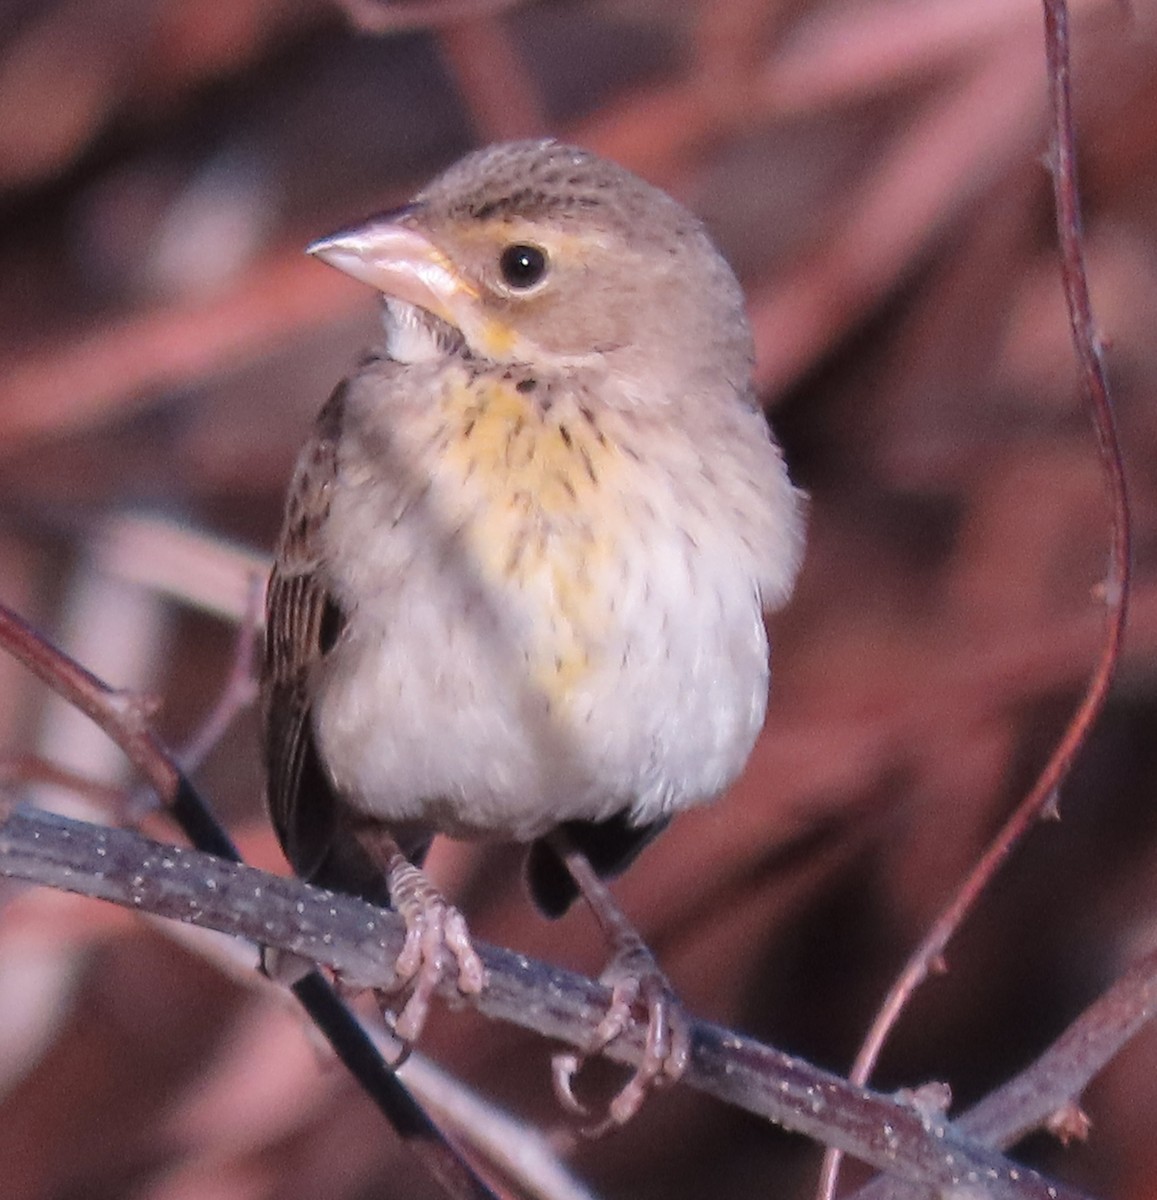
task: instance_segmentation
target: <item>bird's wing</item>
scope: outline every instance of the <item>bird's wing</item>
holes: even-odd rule
[[[627,869],[639,854],[669,823],[666,817],[641,826],[631,824],[628,810],[624,810],[603,821],[571,820],[560,826],[574,847],[583,853],[600,878],[614,877]],[[564,862],[547,840],[541,839],[531,844],[526,861],[526,881],[533,900],[542,914],[554,918],[562,916],[579,894],[579,889]]]
[[[327,587],[320,538],[337,469],[337,447],[346,393],[345,383],[337,389],[318,417],[312,438],[302,452],[291,487],[284,524],[267,592],[265,646],[261,685],[267,801],[272,821],[282,846],[295,871],[305,879],[316,876],[331,847],[337,820],[337,798],[315,744],[310,713],[310,678],[340,636],[345,618]]]

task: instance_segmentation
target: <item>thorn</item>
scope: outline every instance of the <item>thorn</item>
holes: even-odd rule
[[[1120,603],[1122,592],[1120,580],[1116,579],[1109,579],[1096,583],[1091,590],[1092,600],[1108,607],[1116,607]]]
[[[900,1089],[893,1094],[896,1102],[912,1108],[924,1117],[940,1117],[946,1114],[952,1103],[952,1093],[950,1085],[946,1082],[932,1081],[914,1089]]]
[[[1091,1120],[1075,1101],[1071,1101],[1051,1114],[1046,1121],[1046,1127],[1065,1147],[1074,1141],[1086,1141],[1092,1124]]]
[[[1043,821],[1061,821],[1061,815],[1058,792],[1054,789],[1049,795],[1041,809],[1040,818]]]
[[[152,717],[160,711],[163,702],[161,696],[135,691],[118,689],[111,692],[108,697],[110,705],[123,720],[126,726],[135,734],[147,730]]]

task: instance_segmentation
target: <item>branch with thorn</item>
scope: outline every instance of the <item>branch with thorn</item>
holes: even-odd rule
[[[944,969],[946,948],[999,870],[1030,829],[1042,819],[1059,816],[1058,792],[1106,703],[1120,658],[1127,620],[1131,575],[1131,518],[1122,457],[1105,368],[1092,313],[1082,241],[1070,79],[1070,55],[1067,0],[1044,0],[1045,40],[1053,128],[1050,160],[1061,261],[1061,279],[1068,309],[1074,349],[1081,368],[1085,403],[1092,419],[1111,516],[1108,577],[1099,592],[1106,609],[1106,637],[1080,703],[1031,790],[1021,800],[909,958],[885,998],[861,1046],[849,1077],[860,1084],[867,1082],[889,1035],[918,987],[931,974]],[[818,1200],[830,1200],[835,1194],[839,1165],[839,1153],[829,1152],[822,1166]],[[1070,1130],[1084,1128],[1083,1117],[1060,1122],[1056,1130],[1067,1142]]]
[[[892,1097],[874,1093],[738,1033],[703,1022],[694,1023],[692,1059],[683,1082],[787,1128],[836,1146],[886,1173],[893,1189],[900,1180],[920,1190],[981,1186],[993,1200],[1080,1200],[1080,1194],[1002,1157],[990,1147],[1007,1145],[1073,1107],[1086,1082],[1151,1017],[1157,1000],[1157,952],[1143,960],[1089,1010],[1036,1064],[956,1122],[948,1121],[922,1090]],[[347,985],[387,990],[394,986],[393,966],[404,938],[404,924],[395,912],[194,850],[160,843],[130,831],[79,822],[34,809],[15,808],[0,825],[0,873],[236,936],[315,961]],[[478,945],[490,982],[470,1004],[486,1015],[580,1048],[588,1045],[609,1003],[609,990],[594,981],[507,950]],[[638,1021],[607,1050],[612,1060],[633,1067],[642,1053],[646,1022]],[[468,1003],[450,982],[441,994],[452,1006]]]

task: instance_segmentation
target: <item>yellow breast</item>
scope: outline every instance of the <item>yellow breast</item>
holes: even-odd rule
[[[552,701],[562,701],[594,665],[601,634],[605,634],[612,583],[612,567],[622,550],[613,518],[625,458],[600,427],[596,413],[569,397],[544,404],[535,385],[500,378],[449,389],[443,400],[448,437],[441,466],[462,499],[464,545],[499,603],[517,604],[529,618],[526,651],[530,675]]]

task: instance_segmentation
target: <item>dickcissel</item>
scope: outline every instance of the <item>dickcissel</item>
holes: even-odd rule
[[[263,704],[268,803],[284,852],[301,877],[398,907],[409,931],[397,971],[410,991],[395,1028],[408,1041],[420,1031],[433,987],[452,968],[463,991],[478,991],[484,976],[460,914],[442,899],[418,869],[434,834],[528,842],[528,884],[540,908],[557,916],[577,894],[570,856],[588,861],[595,882],[624,868],[675,812],[718,796],[743,768],[763,722],[770,675],[764,613],[786,602],[803,545],[802,505],[752,389],[753,344],[739,283],[697,219],[663,192],[593,153],[552,141],[524,141],[482,149],[454,165],[404,207],[315,243],[310,252],[382,293],[384,336],[324,407],[296,468],[268,593]],[[658,1032],[651,1063],[620,1117],[658,1073],[677,1074],[687,1050],[666,1045]],[[666,1004],[648,1002],[652,1026]]]

